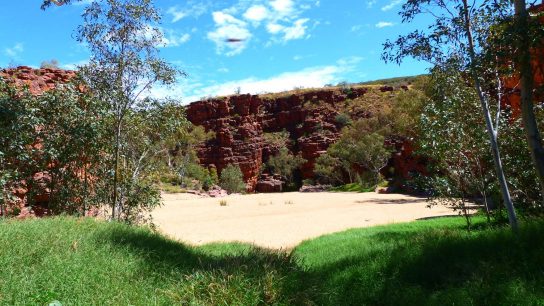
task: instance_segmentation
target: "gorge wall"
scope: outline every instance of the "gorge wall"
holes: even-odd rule
[[[354,120],[372,116],[374,110],[351,106],[353,101],[364,99],[367,94],[376,99],[392,99],[397,91],[409,89],[405,86],[395,88],[388,86],[358,86],[349,88],[330,88],[300,91],[273,95],[239,95],[209,99],[192,103],[187,106],[187,117],[193,124],[202,126],[208,131],[215,131],[216,137],[198,149],[199,160],[204,166],[217,168],[218,173],[229,164],[239,165],[248,184],[248,191],[254,191],[257,185],[261,167],[277,149],[265,141],[264,133],[287,131],[291,140],[289,148],[294,154],[300,154],[306,161],[301,168],[302,179],[314,179],[314,167],[316,159],[332,144],[339,138],[342,125],[337,119],[338,114],[346,113]],[[413,148],[405,141],[392,139],[397,149],[393,155],[390,164],[394,170],[393,176],[407,176],[410,171],[424,171],[424,163],[412,154]]]

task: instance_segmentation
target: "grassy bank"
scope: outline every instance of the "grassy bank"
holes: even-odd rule
[[[392,305],[396,304],[477,305],[543,305],[544,298],[544,223],[525,224],[517,240],[505,228],[489,229],[480,223],[472,233],[466,233],[461,218],[446,218],[364,229],[356,229],[303,242],[290,254],[259,249],[243,244],[214,244],[196,248],[167,239],[146,229],[128,227],[120,224],[99,222],[88,219],[55,218],[20,222],[0,220],[0,305],[42,305],[56,300],[65,305],[113,304],[118,305],[255,305],[264,304],[287,305],[351,305]]]

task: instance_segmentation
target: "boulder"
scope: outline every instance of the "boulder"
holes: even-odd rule
[[[263,193],[267,193],[282,192],[284,182],[277,177],[271,177],[267,175],[262,175],[260,179],[257,182],[255,191],[258,192]]]

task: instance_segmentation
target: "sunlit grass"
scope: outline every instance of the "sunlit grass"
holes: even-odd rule
[[[55,218],[24,221],[0,221],[0,305],[43,305],[56,300],[66,305],[370,305],[542,305],[544,300],[544,225],[540,222],[525,223],[517,238],[506,227],[488,227],[483,220],[476,218],[475,231],[466,232],[463,218],[443,218],[393,225],[351,230],[303,242],[290,253],[260,249],[242,243],[219,243],[198,247],[192,247],[168,239],[145,228],[137,228],[111,222],[59,217]]]

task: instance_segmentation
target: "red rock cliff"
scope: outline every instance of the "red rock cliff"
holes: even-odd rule
[[[326,151],[328,147],[338,139],[341,127],[336,121],[340,106],[350,99],[355,99],[364,95],[370,90],[385,92],[393,91],[392,87],[355,87],[345,93],[336,88],[317,90],[283,96],[270,96],[242,95],[218,98],[195,102],[187,106],[187,117],[193,124],[203,126],[208,131],[216,131],[216,138],[201,147],[198,152],[201,164],[208,167],[216,167],[219,172],[230,163],[239,165],[248,184],[248,190],[253,191],[257,183],[260,168],[274,151],[263,139],[263,133],[288,131],[294,144],[290,149],[296,154],[300,153],[307,161],[301,168],[302,178],[314,178],[313,171],[316,159]],[[416,167],[415,162],[403,153],[394,155],[392,164]],[[351,115],[353,119],[371,116],[371,112],[363,111]],[[398,152],[402,152],[406,148],[401,145]]]

